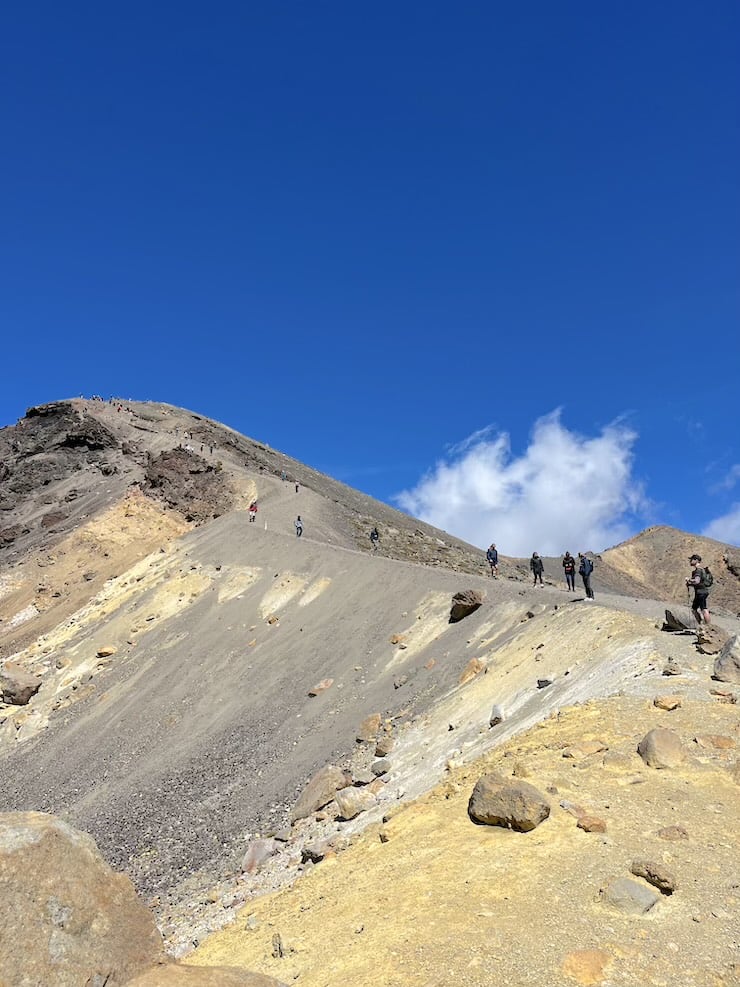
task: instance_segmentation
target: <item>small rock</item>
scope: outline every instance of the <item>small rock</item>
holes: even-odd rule
[[[601,897],[602,901],[620,911],[630,914],[644,914],[654,907],[661,897],[653,889],[635,881],[629,878],[620,878],[611,883],[607,888],[601,890]]]
[[[711,748],[725,750],[734,749],[736,745],[732,738],[721,735],[707,734],[705,735],[697,735],[694,739],[697,744],[703,748]]]
[[[644,878],[648,883],[657,888],[663,895],[671,895],[676,889],[676,881],[674,875],[667,869],[661,865],[648,860],[639,859],[633,861],[630,868],[631,873],[636,876]]]
[[[375,752],[376,757],[382,758],[393,751],[395,744],[394,738],[390,735],[388,736],[380,737],[376,743]]]
[[[662,728],[654,728],[640,742],[637,749],[644,762],[650,767],[658,769],[673,768],[678,766],[684,761],[685,753],[680,738],[672,731]]]
[[[474,612],[482,605],[483,599],[482,593],[473,589],[470,589],[453,594],[449,619],[449,623],[456,623]]]
[[[308,691],[308,697],[316,697],[331,687],[334,681],[332,678],[328,678],[322,680]]]
[[[339,810],[342,819],[348,820],[376,805],[377,801],[376,797],[365,789],[360,789],[353,787],[348,787],[339,791],[335,795],[335,800]]]
[[[0,671],[0,697],[4,703],[19,706],[27,705],[32,697],[37,693],[42,684],[42,678],[28,671],[15,663],[9,662]]]
[[[361,723],[356,735],[357,742],[368,742],[375,741],[380,731],[382,724],[382,718],[380,713],[368,715]]]
[[[277,847],[276,842],[272,839],[260,839],[262,838],[251,841],[243,858],[241,864],[241,872],[252,875],[258,873],[261,867],[276,851]]]
[[[548,678],[541,678],[537,680],[537,689],[544,689],[552,684],[553,680]]]
[[[504,710],[503,706],[499,704],[495,704],[492,708],[489,720],[489,725],[491,728],[500,724],[504,719]]]
[[[303,863],[309,862],[318,863],[322,861],[326,855],[329,846],[325,843],[312,843],[303,847],[301,853],[301,858]]]
[[[117,653],[117,648],[113,646],[104,646],[106,647],[99,648],[96,652],[96,658],[104,658],[112,656]]]
[[[387,759],[383,758],[376,761],[371,765],[371,770],[374,776],[379,777],[387,773],[391,770],[391,762]]]
[[[577,825],[578,828],[588,833],[605,833],[607,829],[606,821],[599,817],[588,815],[583,815],[578,818]]]
[[[532,785],[523,781],[513,783],[500,775],[492,773],[479,778],[469,799],[468,812],[473,821],[485,824],[505,827],[520,832],[529,832],[539,825],[550,815],[550,805],[542,794]]]
[[[671,658],[667,662],[662,671],[663,676],[677,676],[682,674],[681,669],[675,659]]]
[[[673,842],[681,841],[689,839],[689,835],[686,829],[679,825],[671,825],[673,826],[663,827],[657,831],[657,836],[665,840]]]
[[[663,695],[661,696],[656,696],[652,702],[655,707],[665,711],[672,711],[682,706],[682,698],[677,695]]]
[[[291,823],[307,817],[330,802],[337,791],[351,783],[351,779],[346,772],[334,765],[326,765],[314,774],[303,790],[290,814]]]
[[[598,949],[584,949],[571,952],[564,958],[562,968],[565,975],[580,985],[596,985],[602,983],[613,961],[612,956],[604,950]]]
[[[714,673],[713,677],[717,680],[734,684],[740,684],[740,636],[735,635],[723,646],[714,663]]]

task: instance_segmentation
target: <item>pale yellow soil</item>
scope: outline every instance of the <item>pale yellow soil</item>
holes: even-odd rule
[[[680,964],[682,985],[731,984],[740,923],[740,881],[738,831],[740,789],[731,774],[740,740],[737,706],[689,701],[671,714],[655,709],[649,700],[616,698],[567,709],[473,765],[457,769],[430,794],[401,809],[385,825],[371,827],[347,850],[319,864],[293,887],[251,903],[228,929],[212,936],[188,960],[191,964],[236,964],[310,987],[351,984],[361,987],[419,987],[594,983],[631,984],[672,984]],[[477,777],[489,770],[516,773],[543,791],[553,786],[551,817],[529,835],[472,824],[465,810]],[[599,889],[615,878],[630,877],[629,865],[636,857],[646,857],[672,870],[679,888],[645,916],[626,916],[599,903]],[[641,738],[653,726],[669,726],[684,739],[690,758],[682,769],[658,771],[645,767],[634,749]],[[605,766],[603,752],[569,760],[562,753],[569,745],[597,739],[626,757],[624,765]],[[585,807],[608,822],[606,835],[584,833],[558,802],[565,799]],[[690,835],[687,841],[669,842],[655,835],[661,827],[683,825]],[[728,749],[698,746],[696,736],[721,735]],[[285,956],[273,957],[275,935],[280,935]]]

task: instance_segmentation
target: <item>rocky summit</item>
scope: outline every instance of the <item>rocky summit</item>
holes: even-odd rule
[[[672,983],[701,987],[738,984],[740,767],[738,743],[740,568],[737,549],[665,527],[653,528],[593,558],[595,604],[566,589],[559,559],[545,559],[544,587],[532,587],[528,561],[500,556],[499,578],[492,579],[483,552],[203,416],[168,404],[77,399],[38,406],[0,433],[0,882],[3,913],[1,987],[189,984],[402,987]],[[696,633],[684,582],[693,550],[713,567],[712,626]]]

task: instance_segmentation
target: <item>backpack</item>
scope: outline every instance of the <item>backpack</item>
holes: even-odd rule
[[[712,586],[714,581],[713,576],[709,569],[705,568],[703,571],[703,575],[701,581],[701,587],[707,589]]]
[[[593,571],[593,564],[591,560],[584,557],[584,558],[579,569],[579,572],[584,575],[590,575]]]

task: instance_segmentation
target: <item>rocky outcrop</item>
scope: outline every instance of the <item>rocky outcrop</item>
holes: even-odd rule
[[[449,622],[454,623],[461,620],[477,610],[482,605],[483,599],[483,594],[479,591],[472,589],[468,589],[454,594],[452,598]]]
[[[42,679],[14,663],[8,662],[0,671],[0,696],[3,702],[14,705],[26,705],[39,689],[42,683]]]
[[[714,678],[720,681],[736,684],[740,684],[740,637],[736,635],[726,642],[714,662]]]
[[[137,898],[129,878],[111,871],[90,838],[53,816],[33,812],[0,814],[0,927],[3,931],[0,952],[0,985],[53,985],[57,987],[103,987],[121,987],[133,977],[164,958],[163,944],[152,915]]]
[[[193,452],[182,448],[164,451],[149,462],[142,486],[144,490],[161,498],[166,504],[182,513],[187,520],[200,523],[222,514],[232,506],[233,494],[222,471]]]
[[[471,819],[476,822],[496,826],[500,826],[522,832],[532,831],[550,815],[550,804],[534,786],[526,782],[512,782],[500,775],[492,773],[481,777],[476,784],[469,801],[468,812]]]

